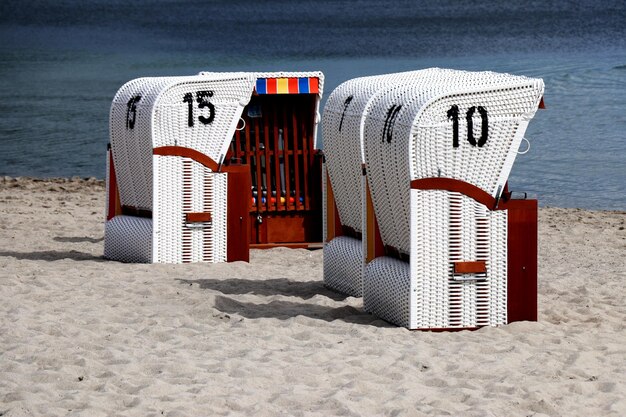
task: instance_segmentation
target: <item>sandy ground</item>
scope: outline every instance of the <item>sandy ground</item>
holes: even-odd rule
[[[121,264],[103,259],[104,185],[96,180],[33,180],[0,178],[0,416],[332,416],[416,416],[427,415],[502,416],[626,416],[626,213],[553,208],[541,209],[539,241],[539,322],[522,322],[470,332],[413,332],[387,324],[362,311],[360,299],[341,296],[322,287],[322,251],[278,249],[251,252],[251,263],[174,265]]]

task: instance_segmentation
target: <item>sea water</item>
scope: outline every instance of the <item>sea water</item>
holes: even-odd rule
[[[88,0],[28,1],[3,0],[0,4],[0,175],[49,177],[74,176],[104,178],[110,102],[118,88],[128,80],[142,76],[189,75],[204,71],[322,70],[326,75],[324,89],[327,96],[341,81],[360,76],[435,67],[474,70],[490,70],[542,78],[546,84],[545,98],[546,110],[539,110],[525,133],[531,148],[518,156],[510,177],[510,188],[539,198],[541,205],[626,210],[626,3],[622,1],[437,1],[263,1],[104,1]]]

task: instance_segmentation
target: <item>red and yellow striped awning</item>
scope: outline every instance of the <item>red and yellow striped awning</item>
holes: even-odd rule
[[[319,81],[317,77],[292,77],[290,78],[259,78],[256,82],[256,92],[259,94],[319,94]]]

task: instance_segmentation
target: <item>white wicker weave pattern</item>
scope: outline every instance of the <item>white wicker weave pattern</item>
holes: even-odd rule
[[[226,173],[210,173],[205,169],[205,186],[204,191],[206,196],[212,187],[213,194],[210,199],[205,197],[205,207],[210,207],[213,214],[212,229],[206,229],[204,233],[204,246],[203,261],[212,262],[226,262],[227,252],[227,208],[228,178]]]
[[[233,73],[209,78],[200,76],[141,78],[128,82],[118,91],[111,106],[110,123],[111,142],[122,204],[148,210],[152,210],[152,148],[169,145],[193,148],[220,163],[227,149],[241,113],[252,92],[254,79],[248,74]],[[204,123],[198,119],[203,116],[205,121],[211,118],[211,108],[206,102],[214,106],[214,119],[209,123]],[[193,127],[188,125],[191,119]]]
[[[248,73],[231,73],[206,76],[141,78],[129,82],[120,89],[113,100],[110,117],[111,144],[122,206],[152,212],[152,219],[117,216],[106,224],[105,256],[124,261],[177,263],[184,262],[221,262],[226,260],[226,174],[212,173],[211,169],[187,157],[153,155],[153,148],[175,146],[197,151],[219,164],[223,159],[242,111],[253,91],[255,78]],[[186,224],[186,213],[211,213],[211,222]],[[137,244],[135,233],[149,246]],[[149,239],[145,239],[145,232],[150,229]]]
[[[409,328],[413,328],[411,321],[411,291],[412,277],[409,263],[404,262],[394,258],[384,256],[376,258],[366,265],[363,280],[363,301],[365,310],[391,323]]]
[[[343,242],[332,245],[324,249],[324,281],[327,286],[340,292],[355,296],[361,296],[365,246],[364,201],[364,179],[362,175],[364,159],[362,142],[363,126],[363,117],[371,97],[383,86],[404,82],[413,77],[419,76],[421,70],[401,73],[358,78],[346,81],[337,87],[330,95],[325,106],[322,121],[322,127],[324,135],[324,150],[327,160],[326,167],[331,180],[338,212],[342,224],[363,235],[362,247],[351,254],[344,252],[347,248]],[[344,266],[345,262],[356,265],[357,261],[361,262],[361,267],[356,271],[347,271]],[[336,259],[338,246],[343,249],[340,256]],[[340,276],[345,272],[345,278]]]
[[[360,240],[345,236],[339,236],[324,245],[324,282],[326,286],[341,293],[357,297],[362,297],[362,276],[363,266],[362,241]]]
[[[324,138],[324,152],[327,157],[327,167],[335,195],[337,207],[342,224],[351,228],[358,232],[362,232],[362,220],[360,214],[362,204],[361,193],[361,181],[362,165],[365,161],[364,150],[362,145],[364,116],[369,102],[373,95],[384,87],[405,82],[420,75],[424,71],[412,71],[408,72],[397,73],[351,79],[338,86],[330,95],[325,105],[322,121],[322,126]]]
[[[214,173],[204,166],[189,158],[170,156],[155,156],[155,188],[154,229],[154,263],[221,262],[226,261],[226,227],[227,173]],[[207,212],[212,214],[212,221],[198,224],[186,224],[185,213]]]
[[[488,72],[474,73],[434,68],[422,71],[419,76],[404,84],[398,83],[381,88],[371,99],[365,109],[363,139],[368,181],[383,243],[399,250],[401,254],[410,255],[410,263],[387,257],[376,258],[365,267],[363,296],[365,309],[393,323],[411,328],[460,328],[504,324],[507,320],[507,211],[494,211],[464,194],[442,190],[410,190],[410,180],[439,177],[456,179],[476,186],[497,199],[506,181],[528,122],[533,117],[543,94],[543,82],[536,79]],[[454,274],[454,262],[484,262],[486,273]]]
[[[137,263],[148,263],[152,262],[152,219],[120,215],[113,218],[105,223],[104,258],[115,260],[122,262]]]
[[[457,179],[476,185],[495,197],[500,193],[509,173],[528,122],[535,113],[543,92],[543,82],[537,79],[490,72],[468,72],[433,68],[422,72],[421,76],[404,85],[397,84],[381,90],[372,98],[364,122],[364,147],[375,212],[379,223],[383,243],[397,248],[404,253],[409,254],[409,189],[407,185],[413,178],[444,177]],[[488,114],[489,135],[483,147],[472,146],[467,139],[466,112],[469,108],[483,106]],[[453,147],[453,123],[448,118],[448,112],[454,104],[459,108],[458,148]],[[475,110],[473,119],[473,134],[475,139],[480,139],[482,123],[479,112]]]
[[[471,198],[459,193],[440,190],[411,190],[411,226],[412,230],[411,273],[413,291],[402,296],[413,298],[411,321],[411,328],[442,328],[471,327],[502,324],[506,323],[507,229],[507,211],[491,211]],[[487,273],[471,274],[455,274],[453,268],[454,261],[485,261]]]

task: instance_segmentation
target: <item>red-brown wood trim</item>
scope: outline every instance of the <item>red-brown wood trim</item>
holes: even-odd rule
[[[326,242],[329,242],[333,239],[339,236],[342,236],[344,232],[340,219],[338,210],[336,203],[332,186],[328,172],[326,172],[322,175],[326,175],[326,210],[327,214],[326,223],[327,228],[326,233]]]
[[[475,273],[487,273],[486,265],[486,261],[458,261],[453,263],[454,269],[454,273],[458,274]]]
[[[274,166],[273,174],[274,178],[274,183],[271,195],[275,197],[275,210],[278,211],[286,209],[281,202],[280,177],[280,172],[279,132],[280,128],[278,122],[278,106],[275,106],[273,113],[273,133],[272,137],[273,147],[272,157]],[[281,111],[285,111],[282,107]],[[271,185],[271,179],[270,181],[270,187]]]
[[[298,116],[300,115],[293,111],[292,116],[293,144],[293,151],[294,173],[295,193],[294,200],[297,208],[303,208],[303,205],[300,201],[301,194],[300,175],[300,166],[299,155],[301,154],[299,137],[300,139],[300,132],[298,126]]]
[[[212,214],[209,212],[193,212],[191,213],[185,213],[186,222],[190,223],[195,222],[211,222],[212,220]]]
[[[470,197],[492,210],[496,209],[496,199],[485,191],[469,183],[460,180],[449,178],[434,177],[432,178],[424,178],[411,181],[411,189],[434,190],[444,190],[461,193]]]
[[[374,212],[373,203],[367,179],[365,184],[366,212],[366,222],[367,244],[365,258],[366,256],[366,264],[376,258],[385,255],[385,247],[382,240],[378,223]]]
[[[251,205],[250,194],[246,191],[251,189],[251,178],[250,165],[229,165],[229,171],[227,189],[227,262],[240,261],[249,262],[249,249],[251,233],[250,216],[249,214]]]
[[[542,96],[540,100],[540,102],[538,108],[541,109],[546,109],[546,107],[544,101],[544,97]]]
[[[186,157],[191,159],[201,164],[215,172],[219,171],[219,166],[217,162],[216,162],[206,155],[196,150],[189,148],[178,146],[165,146],[159,147],[153,149],[153,155],[170,156],[175,156]]]
[[[510,200],[503,206],[508,210],[507,217],[507,322],[522,321],[537,321],[538,315],[537,294],[538,290],[537,279],[538,205],[537,200]]]
[[[293,210],[297,207],[295,203],[295,198],[291,196],[291,189],[290,166],[289,156],[290,140],[293,137],[289,127],[289,114],[294,111],[291,107],[287,107],[283,113],[283,163],[283,169],[285,180],[285,205],[288,210]],[[282,189],[281,194],[282,196]]]
[[[323,242],[307,242],[305,243],[265,243],[251,244],[249,248],[258,249],[270,249],[280,247],[284,247],[294,249],[302,249],[317,250],[323,248]]]
[[[109,159],[109,164],[108,205],[106,219],[108,221],[122,212],[121,204],[118,187],[112,152],[110,148],[107,151],[107,156]]]
[[[310,202],[311,196],[309,184],[309,169],[312,163],[312,153],[313,144],[312,137],[308,136],[313,134],[310,122],[303,117],[302,116],[300,125],[302,129],[302,133],[301,137],[302,143],[304,182],[304,200],[305,210],[310,210]],[[307,114],[315,114],[314,105],[313,106],[313,110]]]

